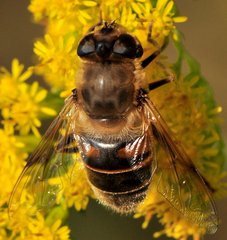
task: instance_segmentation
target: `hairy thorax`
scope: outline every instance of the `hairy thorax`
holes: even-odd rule
[[[93,119],[104,119],[115,120],[124,117],[127,112],[130,111],[133,106],[133,100],[135,96],[135,92],[134,81],[135,81],[134,70],[135,70],[133,64],[127,63],[122,64],[110,62],[98,63],[88,62],[81,72],[81,80],[78,87],[78,100],[87,114]]]

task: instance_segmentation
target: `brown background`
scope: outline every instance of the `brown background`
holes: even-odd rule
[[[191,54],[196,57],[201,64],[202,70],[204,75],[208,80],[213,89],[217,101],[223,108],[222,118],[225,120],[222,126],[224,139],[227,139],[227,48],[227,1],[219,0],[175,0],[180,10],[181,14],[189,17],[188,23],[183,24],[179,24],[179,28],[184,32],[185,38],[185,43]],[[33,40],[42,35],[43,31],[42,27],[32,23],[30,13],[26,10],[29,0],[0,0],[0,66],[10,67],[11,61],[15,56],[27,66],[32,65],[33,53]],[[108,239],[110,240],[115,239],[122,240],[126,239],[135,240],[147,240],[152,239],[151,233],[156,229],[161,229],[154,220],[148,230],[140,230],[141,221],[135,221],[128,217],[121,217],[113,214],[107,211],[96,203],[92,201],[86,213],[79,214],[72,211],[70,214],[70,225],[72,229],[72,239],[82,240],[93,239]],[[216,235],[206,236],[204,240],[222,240],[227,239],[227,203],[227,199],[217,203],[222,223]],[[174,56],[171,50],[167,50],[170,56]],[[159,239],[167,239],[165,236]]]

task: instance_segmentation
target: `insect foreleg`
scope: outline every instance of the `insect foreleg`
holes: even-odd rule
[[[156,82],[149,83],[148,87],[150,91],[162,86],[172,81],[172,77],[171,76],[160,80],[154,81]]]
[[[160,53],[164,50],[168,43],[168,39],[166,38],[163,45],[160,47],[158,43],[152,38],[152,28],[153,24],[151,23],[148,30],[147,41],[151,43],[151,44],[157,48],[158,49],[154,52],[152,54],[142,61],[141,66],[144,68],[150,64]]]
[[[156,51],[142,61],[141,64],[142,68],[144,68],[148,66],[161,52],[161,50],[156,50]]]

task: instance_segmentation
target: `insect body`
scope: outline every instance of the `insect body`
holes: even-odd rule
[[[162,118],[151,101],[147,96],[147,91],[166,83],[169,79],[163,79],[147,86],[143,69],[160,53],[159,49],[146,59],[142,61],[138,60],[143,54],[143,49],[137,38],[132,36],[121,26],[113,22],[109,23],[105,22],[95,25],[80,42],[77,51],[78,55],[81,59],[82,65],[78,75],[77,88],[73,90],[73,94],[66,100],[65,105],[44,136],[41,142],[30,157],[14,189],[11,199],[13,205],[14,194],[22,184],[36,195],[40,195],[40,205],[50,204],[55,198],[60,188],[60,184],[49,186],[48,179],[60,176],[67,172],[67,168],[69,164],[80,160],[71,156],[78,151],[86,170],[87,178],[96,196],[102,203],[118,212],[133,212],[139,203],[143,201],[146,196],[149,187],[155,187],[162,197],[186,217],[203,227],[209,232],[215,232],[217,228],[217,218],[214,205],[205,182],[181,146],[175,142]],[[159,143],[165,151],[167,156],[164,162],[155,159],[155,142]],[[157,180],[154,186],[152,181],[155,174]]]
[[[149,126],[149,124],[145,124],[143,117],[138,109],[136,98],[138,94],[138,86],[136,86],[140,80],[141,75],[134,72],[141,70],[140,64],[136,68],[134,60],[142,55],[143,51],[141,46],[137,39],[128,34],[122,27],[109,24],[98,26],[90,33],[82,39],[78,47],[78,54],[84,61],[84,65],[76,94],[77,101],[81,108],[80,112],[84,112],[87,117],[87,122],[81,122],[82,129],[79,135],[79,144],[88,175],[88,179],[98,197],[104,204],[113,207],[116,211],[125,212],[132,211],[137,204],[142,201],[144,197],[151,179],[151,172],[152,150],[149,146],[151,142],[151,134],[147,134]]]

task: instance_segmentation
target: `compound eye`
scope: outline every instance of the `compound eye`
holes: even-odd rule
[[[77,47],[77,52],[78,56],[82,57],[90,54],[95,52],[95,44],[93,36],[93,34],[92,34],[85,36],[80,42],[78,48]]]
[[[119,36],[119,37],[116,41],[113,47],[113,53],[122,55],[123,57],[130,58],[137,58],[141,56],[142,56],[141,50],[142,48],[140,44],[136,42],[135,38],[128,34],[123,34]]]

